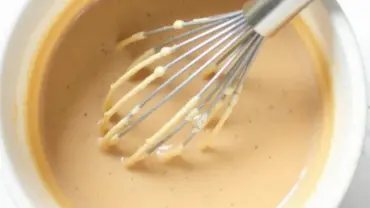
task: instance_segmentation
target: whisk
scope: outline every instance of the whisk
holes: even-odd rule
[[[150,116],[178,93],[195,78],[206,71],[211,67],[214,74],[199,91],[186,102],[181,109],[150,137],[146,139],[144,144],[140,147],[129,157],[124,160],[125,166],[130,166],[143,159],[154,152],[187,125],[191,125],[191,130],[179,145],[174,147],[167,155],[168,158],[181,154],[182,151],[216,114],[223,110],[217,123],[211,131],[206,144],[218,133],[230,115],[238,100],[247,73],[255,57],[265,38],[271,35],[309,4],[313,0],[258,0],[254,2],[247,1],[241,10],[223,14],[187,21],[177,20],[171,25],[148,31],[137,33],[118,43],[117,48],[121,49],[133,43],[161,33],[189,28],[184,32],[173,36],[159,45],[149,49],[136,59],[122,76],[110,86],[104,107],[104,115],[100,122],[103,135],[100,139],[100,146],[104,149],[115,145],[130,131]],[[107,129],[110,118],[135,95],[143,91],[148,85],[164,75],[171,70],[176,71],[148,96],[134,106],[118,123]],[[117,101],[113,102],[113,94],[120,86],[145,67],[164,59],[170,57],[169,61],[164,64],[155,67],[152,73]],[[170,84],[178,77],[191,71],[191,73],[178,85],[152,107],[144,112],[141,112],[146,104],[150,101],[164,88]],[[186,46],[192,46],[182,54],[174,56],[176,51]],[[174,64],[186,60],[185,66],[175,68]],[[202,58],[207,60],[201,62]],[[140,112],[140,116],[135,116]]]

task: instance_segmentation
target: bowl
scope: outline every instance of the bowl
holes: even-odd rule
[[[306,207],[338,207],[350,183],[360,157],[367,125],[367,101],[366,97],[367,89],[365,79],[365,70],[354,35],[344,13],[336,1],[332,0],[323,1],[316,1],[301,13],[303,19],[313,32],[323,53],[329,58],[331,86],[334,104],[334,117],[330,151],[323,171],[309,197],[303,199]],[[28,83],[29,69],[39,45],[52,22],[68,4],[69,0],[39,1],[18,0],[16,3],[8,3],[16,7],[15,4],[19,7],[18,12],[13,14],[8,32],[12,35],[7,37],[5,47],[0,49],[0,112],[0,137],[3,159],[5,183],[10,196],[14,199],[16,206],[24,208],[43,207],[58,207],[58,205],[47,189],[38,171],[32,156],[33,152],[29,147],[26,132],[26,121],[23,113],[27,111],[26,95]],[[281,203],[281,206],[289,206],[289,203]]]

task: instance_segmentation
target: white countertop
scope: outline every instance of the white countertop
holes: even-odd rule
[[[364,57],[365,63],[364,63],[368,70],[368,80],[370,80],[370,0],[338,0],[347,14],[347,16],[351,24],[359,42],[361,42],[360,46]],[[368,138],[365,145],[359,165],[352,183],[342,203],[341,208],[370,208],[370,138]],[[0,49],[4,45],[8,35],[6,32],[8,32],[10,27],[13,22],[9,17],[15,17],[14,13],[18,13],[20,5],[17,5],[18,0],[14,0],[11,4],[4,0],[0,0]],[[7,193],[2,184],[3,177],[0,177],[0,207],[5,208],[14,208],[12,201],[7,195]],[[0,172],[1,170],[1,158],[0,160]],[[368,128],[369,133],[370,135],[370,128]],[[0,61],[1,63],[1,56]]]

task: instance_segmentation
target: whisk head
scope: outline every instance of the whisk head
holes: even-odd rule
[[[240,93],[248,70],[264,38],[253,30],[248,23],[242,10],[234,12],[186,21],[178,20],[171,25],[148,31],[137,33],[118,43],[117,48],[121,49],[133,43],[162,33],[183,31],[183,33],[173,35],[167,40],[160,44],[149,49],[136,59],[122,76],[110,86],[104,109],[104,115],[100,122],[103,134],[100,140],[101,147],[105,148],[115,145],[139,124],[149,117],[177,94],[179,93],[197,77],[207,74],[212,74],[198,92],[191,96],[175,114],[161,127],[152,135],[146,139],[144,144],[136,150],[134,154],[124,160],[124,164],[129,166],[155,152],[186,126],[191,126],[187,136],[183,137],[181,142],[165,155],[169,157],[180,154],[182,150],[207,124],[216,114],[220,115],[216,125],[209,133],[211,138],[219,131],[231,113],[233,108],[237,102]],[[163,82],[135,105],[123,118],[109,128],[108,124],[111,118],[134,96],[140,93],[156,80],[170,74]],[[113,103],[113,95],[120,86],[141,70],[155,64],[152,73]],[[160,99],[154,99],[164,89],[172,84],[183,75],[187,76]],[[146,108],[147,104],[155,100],[155,102],[150,108]],[[178,66],[180,62],[184,64]]]

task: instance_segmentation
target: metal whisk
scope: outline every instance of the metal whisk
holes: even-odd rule
[[[188,28],[192,28],[183,33],[172,37],[163,43],[146,51],[130,65],[126,73],[115,82],[111,86],[106,99],[104,115],[100,122],[101,128],[106,130],[100,140],[101,147],[105,148],[115,145],[130,131],[178,93],[195,78],[211,67],[215,69],[214,74],[196,95],[190,98],[178,112],[150,137],[145,142],[134,154],[124,160],[125,166],[130,166],[154,152],[187,125],[191,125],[192,129],[179,146],[175,147],[167,156],[170,157],[181,154],[184,147],[193,139],[195,135],[203,129],[216,113],[224,109],[218,122],[212,131],[211,135],[217,134],[231,113],[233,108],[237,102],[247,73],[264,39],[293,17],[313,0],[258,0],[253,3],[247,2],[241,10],[209,17],[196,19],[186,22],[179,20],[175,21],[173,25],[167,26],[153,30],[137,33],[119,43],[117,47],[121,49],[132,43],[160,33]],[[132,97],[143,90],[152,82],[166,74],[170,70],[176,70],[174,74],[166,80],[147,97],[133,107],[130,112],[111,128],[106,129],[110,118]],[[172,57],[167,63],[156,67],[151,74],[116,102],[112,102],[112,95],[121,85],[145,67],[165,58]],[[191,70],[191,74],[151,108],[134,118],[144,107],[150,101],[164,88],[174,81],[178,77]],[[174,56],[176,50],[193,44],[187,51],[179,55]],[[176,68],[174,64],[189,59],[185,66]],[[194,53],[201,51],[194,58],[190,59]],[[200,62],[203,57],[207,61]]]

